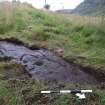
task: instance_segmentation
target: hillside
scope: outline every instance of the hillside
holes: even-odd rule
[[[103,0],[84,0],[83,2],[78,5],[75,9],[71,10],[72,9],[64,10],[59,10],[56,12],[60,13],[73,14],[82,15],[86,15],[97,16],[104,15],[105,13],[105,1]]]
[[[105,40],[104,36],[104,29],[103,25],[101,28],[101,23],[97,23],[99,24],[95,26],[91,24],[89,25],[91,26],[81,24],[72,24],[75,23],[75,18],[77,22],[81,19],[78,20],[74,17],[76,16],[69,18],[69,16],[66,17],[63,15],[59,15],[55,13],[51,13],[46,11],[34,9],[31,5],[27,4],[17,4],[16,8],[15,9],[13,13],[11,9],[5,10],[5,12],[1,12],[2,14],[2,16],[0,18],[0,37],[3,38],[15,38],[24,42],[24,43],[35,44],[39,46],[43,46],[50,49],[50,48],[56,51],[56,50],[60,49],[64,50],[63,55],[61,55],[65,57],[72,56],[70,57],[80,56],[88,59],[93,60],[92,58],[97,59],[99,58],[99,60],[97,61],[98,64],[102,57],[103,60],[104,55],[104,51],[100,51],[103,50],[104,50],[104,44],[103,44]],[[72,18],[74,19],[73,21],[72,20],[71,22]],[[83,22],[84,21],[80,22],[83,23]],[[96,62],[92,62],[95,63],[97,63]],[[9,10],[9,15],[8,13]],[[88,17],[87,20],[88,22]],[[93,49],[94,47],[94,51]]]
[[[99,74],[100,78],[98,79],[103,79],[104,82],[105,72],[105,29],[104,31],[105,26],[99,23],[100,24],[84,24],[83,18],[81,17],[82,22],[75,22],[81,20],[77,17],[73,16],[74,17],[71,17],[67,15],[63,15],[43,10],[38,10],[34,8],[29,4],[25,3],[21,4],[22,3],[17,3],[13,4],[13,8],[10,2],[5,3],[6,7],[4,5],[0,10],[0,40],[2,41],[6,41],[11,42],[18,45],[27,47],[34,51],[34,50],[38,50],[41,48],[52,52],[64,60],[70,62],[74,65],[78,66],[85,68],[84,71],[86,72],[91,71],[95,76],[95,73]],[[55,86],[54,89],[82,89],[80,88],[87,89],[94,89],[94,90],[93,94],[87,95],[86,103],[84,104],[84,101],[81,101],[73,95],[56,95],[54,94],[50,96],[35,94],[39,91],[43,89],[52,89],[53,87],[53,83],[49,88],[47,85],[40,82],[36,80],[32,80],[34,79],[24,71],[25,68],[18,62],[8,61],[12,58],[4,58],[3,60],[1,56],[0,58],[0,105],[74,105],[72,104],[78,105],[93,105],[95,104],[100,105],[104,105],[105,101],[104,99],[105,97],[104,84],[95,86],[90,85],[83,86],[85,85],[79,84],[70,84]],[[37,66],[41,66],[43,62],[37,62]],[[0,51],[0,55],[2,55],[3,51],[5,51],[5,49],[1,49]],[[85,21],[88,21],[88,17],[87,17]],[[10,50],[15,52],[11,46],[12,50]],[[27,56],[27,60],[30,61],[28,57]],[[49,59],[48,56],[46,59],[50,60]],[[28,62],[24,60],[24,62],[26,62],[27,63]],[[77,75],[75,72],[73,74]],[[17,49],[20,47],[16,47]],[[5,54],[9,55],[9,53]],[[64,64],[61,65],[65,66]],[[54,77],[53,75],[51,78]],[[2,47],[1,44],[0,47]],[[99,20],[98,18],[97,21]],[[28,49],[27,52],[28,54]],[[34,64],[35,66],[35,61]],[[51,71],[50,74],[52,73]]]
[[[69,14],[73,11],[69,9],[63,9],[61,10],[56,10],[57,13],[60,13]]]
[[[78,6],[76,6],[78,7],[71,12],[75,14],[86,15],[100,15],[98,16],[105,14],[105,1],[103,0],[86,0],[83,2]]]

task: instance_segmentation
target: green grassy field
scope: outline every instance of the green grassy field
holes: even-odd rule
[[[45,11],[37,10],[30,6],[26,4],[17,4],[19,5],[15,8],[14,13],[11,13],[13,11],[10,11],[10,13],[12,15],[8,15],[8,17],[5,17],[6,11],[5,14],[0,17],[0,38],[9,38],[13,37],[15,38],[31,45],[35,45],[42,46],[47,48],[52,49],[55,51],[59,49],[61,49],[64,51],[62,55],[64,57],[70,58],[71,57],[77,57],[77,62],[92,66],[99,68],[105,68],[105,43],[104,45],[105,39],[105,33],[104,26],[99,24],[97,25],[88,24],[88,23],[84,25],[85,24],[79,24],[78,22],[81,21],[80,23],[85,22],[80,20],[80,16],[79,19],[77,16],[76,21],[78,21],[76,25],[74,20],[73,19],[74,16],[69,18],[69,16],[66,17],[63,15],[58,14],[50,12]],[[83,59],[79,59],[78,61],[78,58],[85,58]],[[88,17],[87,20],[88,21],[89,21]],[[73,23],[74,21],[74,25]]]
[[[67,16],[67,17],[63,15],[47,11],[34,9],[31,5],[25,4],[17,4],[13,12],[11,9],[7,15],[8,11],[2,12],[4,11],[0,10],[0,38],[4,38],[4,39],[8,38],[12,39],[13,38],[17,39],[25,43],[29,43],[29,46],[33,45],[46,48],[51,50],[55,52],[59,55],[65,58],[70,59],[74,59],[74,62],[83,66],[88,66],[96,68],[99,68],[99,70],[105,70],[105,29],[104,31],[105,26],[98,23],[99,24],[89,24],[88,22],[85,24],[81,24],[80,19],[78,18],[74,18],[75,16],[71,17]],[[37,105],[37,103],[33,103],[39,101],[43,102],[42,97],[40,96],[35,95],[34,93],[39,90],[46,87],[42,86],[37,82],[32,80],[28,77],[24,77],[22,73],[23,67],[20,66],[16,64],[11,64],[7,62],[0,62],[0,94],[0,105]],[[96,89],[98,87],[91,87],[95,90],[93,94],[88,96],[87,100],[85,100],[85,103],[81,102],[76,98],[73,96],[69,95],[57,96],[55,99],[52,95],[53,99],[49,99],[52,97],[48,97],[48,102],[52,104],[49,105],[101,105],[105,105],[105,94],[104,90]],[[19,81],[15,80],[15,82],[10,80],[8,80],[7,75],[14,76],[20,79],[22,79],[17,75],[21,74],[23,78],[24,81]],[[79,86],[69,85],[71,86],[64,87],[67,88],[79,88]],[[63,51],[62,55],[59,51],[60,48]],[[7,70],[9,70],[11,74],[8,74]],[[21,93],[25,90],[25,94]],[[38,105],[42,105],[42,103],[38,103]],[[24,80],[25,79],[27,79],[27,82]],[[87,21],[89,21],[88,19],[87,17]],[[12,85],[16,85],[15,87]],[[49,103],[45,103],[45,105],[47,104]],[[82,16],[81,19],[82,21]],[[83,87],[86,88],[88,87]],[[28,104],[25,103],[30,103]]]

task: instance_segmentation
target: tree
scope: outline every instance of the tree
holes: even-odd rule
[[[48,3],[47,5],[47,0],[45,0],[45,3],[44,8],[48,10],[50,9],[50,5]]]
[[[49,4],[45,4],[44,8],[48,10],[50,9],[50,5]]]

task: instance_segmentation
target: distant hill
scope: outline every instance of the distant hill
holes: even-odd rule
[[[74,10],[67,10],[67,12],[64,13],[80,14],[79,15],[94,15],[94,16],[101,15],[105,14],[105,0],[85,0],[80,4]],[[68,11],[70,11],[68,12]],[[63,12],[62,13],[63,13]]]
[[[69,14],[73,11],[70,9],[63,9],[61,10],[57,10],[56,12],[60,13]]]

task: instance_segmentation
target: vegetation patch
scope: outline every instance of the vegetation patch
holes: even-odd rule
[[[104,72],[105,68],[105,30],[104,31],[105,26],[103,24],[102,26],[98,24],[92,25],[94,24],[87,24],[90,18],[88,18],[87,17],[85,25],[82,17],[74,17],[57,14],[55,13],[45,12],[41,10],[34,9],[33,7],[28,4],[21,4],[19,3],[16,7],[13,14],[11,10],[9,13],[10,13],[7,17],[3,12],[7,13],[5,12],[7,11],[2,10],[0,17],[0,37],[1,39],[5,39],[7,38],[14,42],[28,45],[29,46],[33,46],[32,49],[36,48],[36,46],[40,46],[46,48],[51,49],[66,58],[75,59],[75,63],[80,64],[84,66],[91,66],[95,68],[99,68],[100,71]],[[39,91],[46,88],[43,85],[35,80],[31,79],[25,72],[23,67],[19,64],[17,64],[11,63],[7,61],[8,62],[0,62],[0,105],[83,105],[96,105],[94,104],[100,105],[104,105],[105,101],[105,92],[104,90],[105,86],[104,85],[97,87],[90,87],[94,90],[93,94],[87,95],[87,99],[85,101],[81,101],[77,98],[71,95],[52,95],[50,96],[35,94]],[[75,88],[82,88],[83,90],[83,87],[73,86],[73,90]],[[71,85],[66,88],[68,89],[72,87]],[[80,24],[75,24],[75,22],[79,23]],[[61,52],[63,53],[59,53],[59,51]],[[73,21],[71,20],[76,19]],[[48,86],[47,89],[49,89]]]

